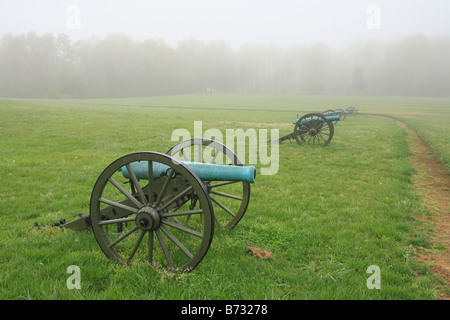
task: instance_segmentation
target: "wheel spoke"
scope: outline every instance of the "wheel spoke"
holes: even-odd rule
[[[329,129],[324,131],[322,130],[318,131],[318,133],[328,135],[329,136],[330,129],[329,131]]]
[[[131,164],[127,164],[126,167],[130,175],[130,177],[134,185],[137,189],[139,195],[144,204],[148,204],[145,196],[137,178],[136,177],[134,172],[131,167]],[[150,177],[149,178],[150,180]]]
[[[306,136],[306,141],[305,141],[308,145],[310,141],[311,141],[312,137],[308,132]]]
[[[133,213],[137,213],[139,209],[131,207],[126,205],[120,204],[122,203],[114,202],[103,198],[99,198],[101,199],[97,199],[101,202],[117,208],[119,208]]]
[[[138,229],[138,227],[136,226],[134,227],[124,234],[122,235],[113,242],[108,245],[109,247],[110,248],[111,248],[118,243],[130,235]]]
[[[130,263],[134,256],[137,250],[140,245],[145,234],[145,231],[141,231],[141,232],[137,241],[134,246],[132,251],[127,261],[128,265]]]
[[[123,223],[128,222],[135,221],[136,218],[134,217],[128,217],[126,218],[112,219],[108,220],[104,220],[99,222],[98,225],[108,225],[112,224]]]
[[[322,145],[322,141],[321,143],[320,137],[318,134],[316,137],[317,142],[321,147]]]
[[[325,131],[325,132],[330,130],[329,127],[329,126],[330,125],[326,124],[324,125],[316,131],[320,132]]]
[[[216,215],[214,215],[214,219],[216,224],[217,224],[218,228],[222,228],[221,224]]]
[[[203,238],[203,234],[200,233],[196,231],[186,227],[177,223],[172,222],[166,219],[163,219],[162,222],[164,224],[180,230],[193,235],[200,238]]]
[[[153,250],[154,242],[153,231],[148,231],[149,236],[148,241],[148,260],[151,264],[153,260]]]
[[[322,134],[318,134],[318,136],[326,142],[327,140],[328,139],[324,138]]]
[[[165,181],[160,193],[159,193],[157,201],[155,205],[157,208],[161,202],[167,188],[169,183],[170,183],[172,176],[175,170],[172,167],[169,171],[169,173],[167,176],[167,177],[166,181]]]
[[[210,193],[218,195],[232,199],[238,200],[241,201],[244,199],[241,197],[237,196],[222,192],[211,190]]]
[[[214,197],[210,196],[210,199],[214,202],[220,207],[224,210],[229,214],[234,217],[236,216],[232,211],[216,199]]]
[[[211,185],[210,184],[210,188],[213,188],[227,185],[232,184],[234,184],[239,182],[241,181],[228,181],[226,182],[219,183]]]
[[[141,208],[143,205],[133,196],[124,188],[117,182],[111,177],[108,180],[124,195],[130,200],[139,208]]]
[[[163,238],[159,230],[156,230],[155,232],[163,252],[170,267],[174,267],[174,265],[169,253],[167,247]]]
[[[326,141],[326,140],[320,133],[316,135],[317,142],[320,144],[322,141],[322,139],[325,143]]]
[[[194,257],[184,245],[174,236],[172,232],[169,231],[166,227],[162,226],[160,228],[167,237],[173,242],[191,259]]]
[[[303,126],[299,128],[299,134],[303,135],[304,134],[308,133],[309,131],[309,129],[307,127]]]
[[[162,216],[163,218],[172,217],[187,215],[200,214],[204,212],[202,209],[197,209],[199,210],[190,210],[186,211],[172,212],[163,213]]]
[[[176,196],[172,198],[171,199],[171,200],[164,204],[160,209],[161,211],[165,209],[180,198],[182,197],[193,190],[193,188],[191,185],[190,187],[186,189],[182,192]]]

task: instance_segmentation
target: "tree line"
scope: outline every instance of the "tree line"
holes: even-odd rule
[[[207,43],[194,39],[185,39],[172,48],[161,40],[134,41],[129,35],[112,34],[102,39],[95,38],[73,42],[66,34],[43,34],[29,33],[21,35],[3,34],[0,43],[0,96],[24,98],[109,98],[200,93],[242,93],[368,95],[439,96],[449,96],[450,89],[450,37],[430,37],[420,34],[415,34],[399,39],[387,42],[372,39],[356,42],[343,49],[335,49],[326,44],[318,44],[306,46],[294,46],[283,48],[277,45],[246,44],[234,51],[226,41],[214,41]]]

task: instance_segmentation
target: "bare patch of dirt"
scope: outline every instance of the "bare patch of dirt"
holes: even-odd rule
[[[436,274],[445,282],[447,286],[450,284],[450,176],[429,146],[412,130],[407,127],[404,123],[398,122],[399,125],[407,130],[411,138],[412,145],[411,150],[410,161],[412,165],[416,170],[415,179],[415,187],[422,200],[425,207],[431,216],[431,220],[434,225],[434,231],[429,235],[431,244],[435,247],[444,249],[428,250],[418,250],[418,258],[423,261],[427,262],[432,270]],[[443,293],[440,299],[446,300],[450,300],[450,295]]]
[[[252,254],[257,256],[262,259],[266,260],[272,257],[272,253],[261,249],[257,247],[250,247],[249,245],[248,249],[252,252]]]

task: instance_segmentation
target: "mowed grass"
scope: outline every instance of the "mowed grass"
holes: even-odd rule
[[[291,133],[296,114],[345,106],[345,100],[364,111],[363,101],[369,112],[396,111],[395,106],[409,118],[400,101],[371,99],[349,98],[282,96],[246,96],[195,95],[185,96],[104,100],[56,101],[0,100],[0,173],[2,180],[0,187],[0,299],[343,299],[436,299],[439,282],[426,266],[415,259],[415,248],[431,246],[418,217],[425,214],[411,187],[413,170],[408,162],[409,146],[408,134],[391,119],[364,116],[350,117],[336,126],[334,138],[326,148],[302,146],[287,141],[279,146],[279,169],[276,175],[259,175],[252,187],[250,205],[242,221],[232,230],[215,230],[213,243],[200,265],[192,273],[171,275],[142,261],[126,267],[107,259],[98,246],[91,231],[79,232],[57,228],[33,228],[34,221],[44,225],[64,218],[70,222],[77,213],[88,213],[90,194],[97,178],[106,166],[116,159],[131,152],[147,150],[164,153],[176,143],[170,139],[174,129],[185,128],[193,134],[194,121],[203,121],[203,130],[218,128],[225,136],[226,129],[280,129],[280,135]],[[68,278],[67,267],[78,265],[81,271],[81,290],[69,290],[66,284]],[[372,265],[379,266],[381,274],[381,289],[367,289],[367,279],[373,274],[365,272]],[[264,260],[250,253],[249,246],[269,251],[272,258]],[[430,119],[424,127],[434,125]],[[263,165],[257,163],[258,173]],[[448,129],[442,134],[449,137]]]

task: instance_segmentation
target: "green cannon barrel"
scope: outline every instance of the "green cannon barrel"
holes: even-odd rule
[[[312,118],[305,119],[300,122],[301,125],[305,125],[307,123],[312,120],[318,120],[323,121],[322,118],[318,118],[320,117],[312,119]],[[326,116],[325,118],[329,121],[336,121],[340,120],[340,117],[338,116]],[[299,119],[296,119],[296,121],[292,123],[295,124],[296,124]]]
[[[184,164],[196,174],[201,180],[210,181],[240,181],[252,183],[256,180],[256,168],[253,166],[240,166],[224,165],[194,162],[181,162]],[[131,168],[138,179],[148,179],[148,162],[143,161],[131,163]],[[153,163],[153,177],[156,178],[161,177],[162,173],[167,173],[170,168],[169,166],[159,163]],[[130,178],[130,175],[125,165],[121,170],[125,178]]]

